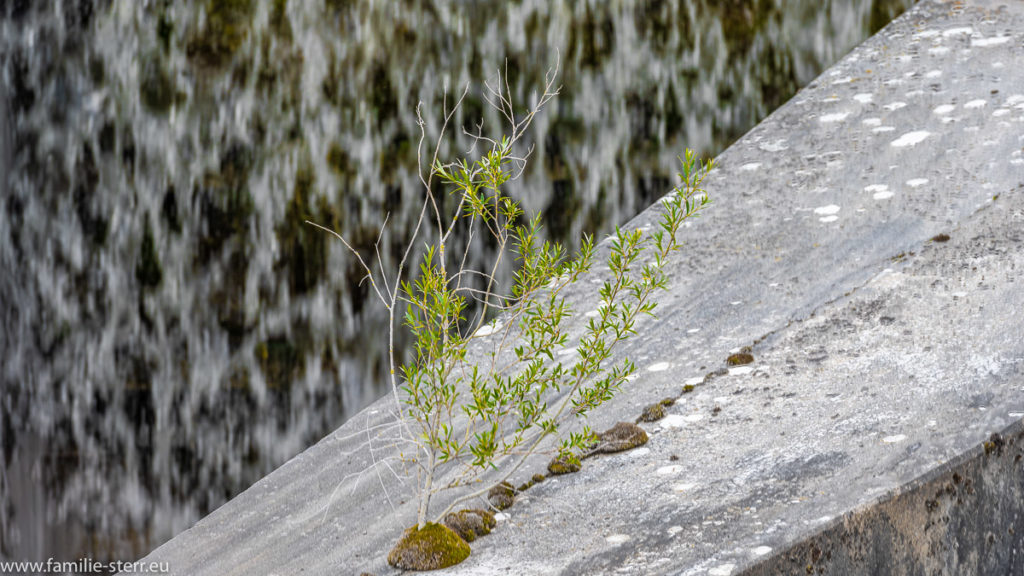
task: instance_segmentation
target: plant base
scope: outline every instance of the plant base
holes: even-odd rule
[[[439,524],[427,523],[421,531],[414,526],[406,530],[398,542],[388,555],[388,563],[393,567],[404,570],[434,570],[453,566],[465,560],[470,554],[470,546],[451,529]]]

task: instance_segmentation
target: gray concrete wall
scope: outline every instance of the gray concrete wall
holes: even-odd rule
[[[893,574],[1020,573],[1021,502],[1020,423],[1024,415],[1024,202],[1024,3],[981,0],[950,2],[926,0],[839,62],[720,156],[707,184],[716,205],[684,230],[687,246],[668,266],[674,288],[659,299],[659,320],[640,324],[639,335],[618,352],[636,361],[640,377],[591,419],[596,430],[637,417],[644,406],[667,396],[680,398],[663,421],[645,425],[651,441],[641,449],[589,459],[580,473],[544,481],[519,498],[492,535],[473,543],[471,557],[448,574],[774,574],[778,573]],[[399,449],[391,400],[384,399],[146,558],[170,563],[175,574],[390,574],[385,554],[416,513],[410,482],[393,461]],[[597,299],[589,278],[575,294],[579,320],[571,333],[577,338]],[[724,358],[742,346],[752,346],[755,363],[728,369]],[[526,464],[516,483],[544,470],[546,456]],[[656,205],[629,224],[646,228],[657,219]],[[986,454],[984,445],[997,432],[1005,441]]]

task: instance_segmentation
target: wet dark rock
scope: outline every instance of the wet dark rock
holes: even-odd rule
[[[156,249],[153,232],[148,215],[144,219],[144,228],[140,251],[136,264],[135,275],[140,284],[144,288],[154,288],[162,282],[163,272],[160,259]]]

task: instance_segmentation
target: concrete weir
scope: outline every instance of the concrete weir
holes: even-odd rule
[[[643,448],[589,458],[579,473],[550,478],[520,495],[491,535],[474,541],[469,559],[443,574],[643,574],[1024,574],[1024,106],[1024,1],[923,1],[826,72],[722,154],[706,184],[716,204],[684,230],[686,247],[669,265],[673,289],[660,298],[657,321],[647,321],[621,351],[638,364],[640,376],[590,420],[597,430],[635,419],[647,405],[666,397],[679,397],[664,419],[643,425],[651,439]],[[393,400],[387,397],[146,558],[169,563],[173,574],[391,574],[386,553],[415,515],[414,482],[387,458],[395,455]],[[724,359],[750,345],[754,363],[730,368]],[[515,485],[544,470],[545,456],[525,464]],[[597,295],[579,296],[577,336]],[[646,227],[657,219],[656,205],[628,225]]]

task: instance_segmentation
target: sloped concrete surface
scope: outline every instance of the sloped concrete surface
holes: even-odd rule
[[[522,494],[493,533],[473,543],[470,559],[444,574],[925,574],[1024,573],[1024,510],[1021,426],[1024,404],[1024,2],[975,1],[922,3],[858,48],[724,153],[707,183],[716,205],[685,229],[687,247],[670,265],[674,288],[660,300],[658,322],[647,322],[620,352],[637,361],[639,378],[591,419],[595,430],[635,419],[646,405],[668,396],[680,397],[662,421],[643,425],[652,439],[640,449],[588,459],[580,473],[549,479]],[[146,558],[170,563],[174,574],[392,574],[384,560],[391,545],[416,516],[412,484],[395,462],[393,400],[386,398]],[[753,365],[726,368],[725,357],[742,346],[752,346]],[[525,465],[515,484],[544,469],[545,457]],[[646,227],[656,219],[656,206],[629,224]],[[592,296],[576,304],[580,313],[596,307]]]

